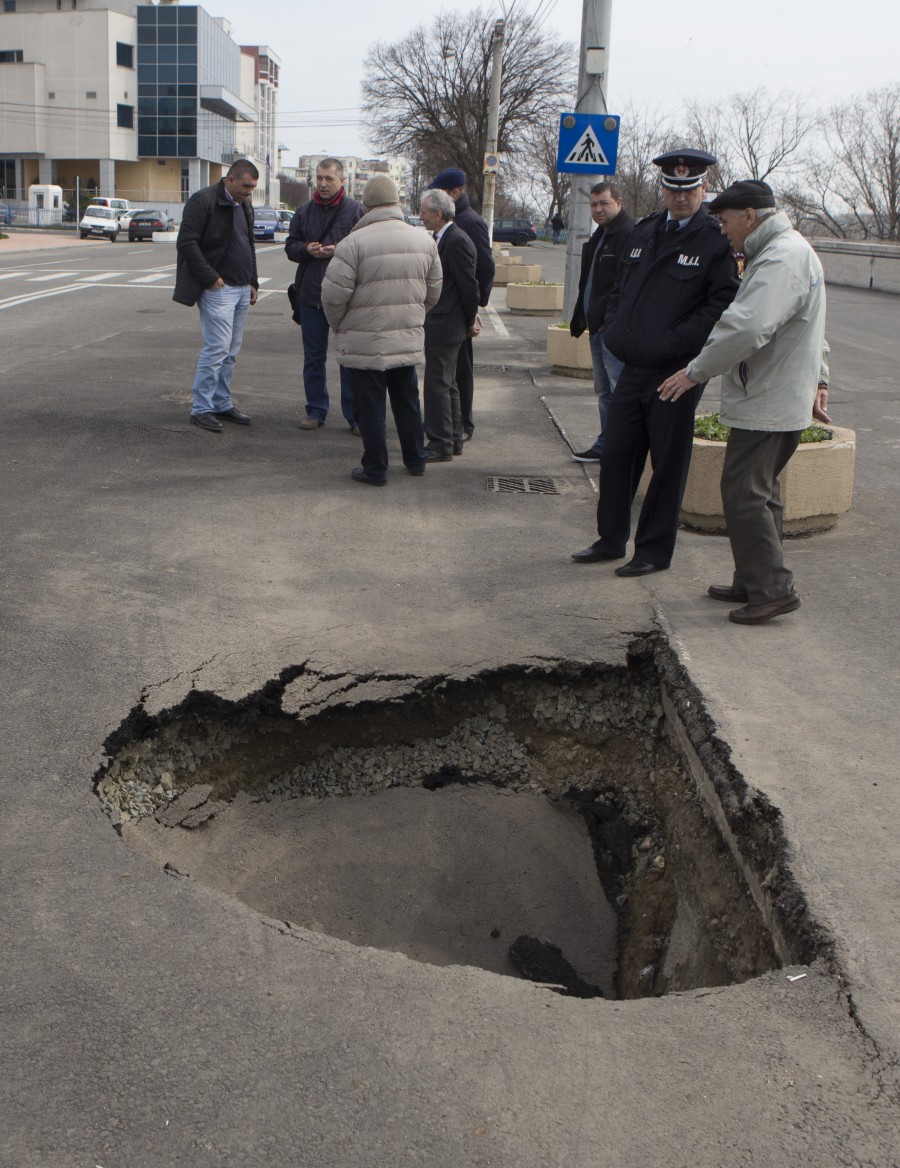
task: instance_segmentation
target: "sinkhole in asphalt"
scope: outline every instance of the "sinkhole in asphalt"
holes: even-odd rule
[[[173,873],[213,886],[280,922],[439,965],[466,964],[543,983],[571,996],[628,998],[740,982],[786,963],[807,963],[823,951],[823,942],[788,867],[780,815],[735,769],[694,687],[660,636],[635,640],[623,666],[566,662],[512,666],[463,678],[327,677],[303,667],[290,668],[261,690],[236,703],[195,690],[178,706],[152,717],[138,706],[106,743],[109,761],[96,776],[96,793],[127,844]]]

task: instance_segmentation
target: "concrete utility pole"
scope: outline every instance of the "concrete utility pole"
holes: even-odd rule
[[[486,149],[485,156],[498,154],[499,122],[499,113],[502,73],[502,50],[505,33],[505,21],[499,18],[494,24],[493,41],[492,70],[489,97]],[[496,181],[496,173],[492,170],[484,175],[483,194],[481,213],[487,225],[490,238],[492,239]]]
[[[602,114],[608,113],[606,99],[608,73],[612,0],[583,0],[582,33],[579,62],[578,97],[574,113]],[[565,282],[565,319],[572,320],[578,289],[582,246],[590,236],[592,223],[589,204],[590,187],[609,176],[578,174],[571,176],[572,187],[569,205],[568,230]]]

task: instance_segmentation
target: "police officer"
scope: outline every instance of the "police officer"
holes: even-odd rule
[[[639,221],[627,242],[605,319],[604,344],[625,364],[610,404],[607,433],[601,460],[597,527],[599,540],[571,557],[581,564],[624,558],[630,533],[631,508],[649,451],[653,472],[637,525],[633,558],[615,570],[618,576],[640,576],[670,567],[692,450],[694,413],[705,385],[700,383],[676,402],[662,400],[657,392],[662,382],[699,353],[714,325],[739,288],[736,263],[730,247],[704,205],[708,167],[717,164],[715,156],[696,149],[680,149],[656,157],[665,209]]]

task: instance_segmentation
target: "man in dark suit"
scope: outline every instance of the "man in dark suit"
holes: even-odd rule
[[[471,240],[476,250],[476,276],[480,290],[479,305],[483,307],[488,304],[495,273],[495,265],[489,232],[485,220],[471,205],[466,192],[466,174],[457,167],[450,167],[440,172],[429,185],[429,190],[439,189],[447,192],[454,203],[456,212],[455,223]],[[464,440],[471,438],[474,431],[473,402],[474,390],[474,365],[472,336],[465,339],[459,350],[456,378],[460,396]]]
[[[427,229],[434,234],[442,267],[443,283],[440,298],[425,318],[425,366],[424,389],[426,457],[431,462],[450,462],[454,454],[462,454],[464,429],[457,375],[458,352],[467,338],[477,335],[481,326],[478,314],[480,291],[476,275],[476,249],[469,237],[454,223],[456,211],[453,199],[443,190],[427,190],[421,200],[420,215]]]
[[[600,432],[591,447],[573,454],[574,460],[582,463],[599,462],[603,447],[610,403],[624,364],[605,347],[603,336],[605,315],[620,261],[630,234],[635,225],[631,216],[622,209],[622,200],[618,189],[607,180],[593,186],[590,191],[590,210],[596,229],[583,246],[578,296],[570,327],[571,335],[576,338],[588,330],[592,357],[594,388],[597,395],[600,419]]]

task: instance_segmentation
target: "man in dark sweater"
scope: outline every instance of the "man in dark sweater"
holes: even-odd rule
[[[592,359],[594,388],[597,395],[600,418],[600,432],[590,448],[573,454],[574,460],[580,462],[599,462],[603,447],[610,403],[624,364],[606,349],[603,337],[605,314],[625,246],[635,224],[631,216],[622,209],[622,200],[618,189],[607,180],[593,186],[590,191],[590,210],[596,229],[583,246],[578,296],[570,327],[570,334],[577,339],[588,329]]]
[[[485,220],[473,209],[465,192],[466,174],[459,168],[451,167],[439,173],[429,185],[429,189],[439,189],[447,192],[455,204],[455,222],[469,237],[475,246],[476,254],[476,278],[478,282],[480,295],[479,306],[486,306],[490,297],[495,271],[495,266],[489,233]],[[469,335],[460,347],[457,363],[456,382],[459,393],[464,440],[471,438],[474,430],[473,406],[474,386],[474,364],[472,339]]]
[[[315,430],[325,423],[329,408],[326,373],[329,327],[321,302],[321,288],[327,266],[338,244],[366,212],[362,204],[346,196],[343,184],[343,165],[337,158],[324,158],[316,168],[316,191],[312,198],[293,215],[285,248],[288,258],[298,265],[292,301],[295,321],[301,326],[304,355],[303,375],[307,417],[300,423],[301,430]],[[342,366],[340,372],[342,413],[349,426],[356,430],[349,373]]]
[[[193,384],[192,423],[209,432],[222,432],[222,419],[247,426],[252,420],[233,405],[230,386],[249,308],[257,300],[258,284],[250,198],[260,175],[254,164],[243,158],[234,163],[223,180],[192,195],[185,205],[177,241],[177,265],[174,301],[199,307],[203,345]]]

